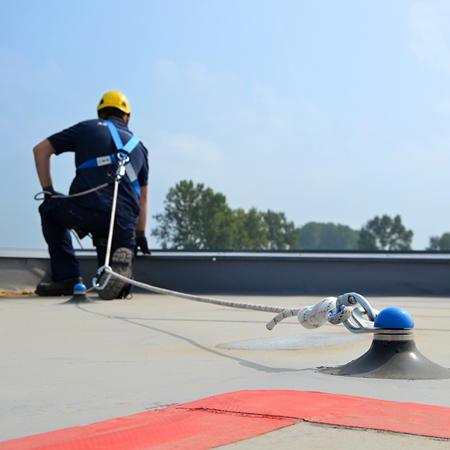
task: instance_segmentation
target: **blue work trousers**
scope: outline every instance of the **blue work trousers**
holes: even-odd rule
[[[83,231],[90,234],[94,237],[106,240],[108,236],[111,214],[105,212],[86,208],[70,203],[68,208],[72,221],[68,219],[65,205],[66,199],[49,199],[42,203],[39,208],[43,234],[48,246],[51,262],[51,278],[55,282],[82,275],[80,264],[76,258],[72,242],[72,237],[70,231],[74,223]],[[134,235],[137,219],[129,220],[116,216],[114,226],[111,256],[117,247],[128,247],[134,253],[136,242]],[[106,253],[106,246],[97,246],[98,267],[104,265]],[[127,240],[130,236],[134,237],[127,242],[119,242]]]

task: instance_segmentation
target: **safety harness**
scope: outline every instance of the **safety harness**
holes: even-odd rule
[[[107,125],[117,150],[116,153],[91,159],[86,161],[77,167],[77,169],[85,169],[104,166],[118,163],[120,159],[128,157],[129,161],[124,164],[125,171],[138,195],[140,197],[141,191],[138,179],[130,160],[130,153],[136,148],[140,141],[135,135],[124,145],[115,125],[110,120],[103,120]],[[75,222],[70,211],[69,197],[65,202],[65,214],[75,231],[81,239],[88,234],[79,228]],[[107,238],[92,237],[94,246],[99,247],[107,247]],[[122,241],[113,240],[113,246],[122,246],[136,237],[134,231],[129,237]]]
[[[124,156],[130,156],[131,152],[136,148],[140,141],[138,138],[134,136],[124,145],[115,125],[110,120],[104,120],[108,127],[117,150],[117,152],[111,155],[103,156],[91,159],[86,161],[77,167],[77,169],[83,169],[103,166],[118,163],[117,153],[119,153]],[[127,174],[135,190],[140,198],[141,191],[138,179],[130,160],[125,165],[126,174]]]

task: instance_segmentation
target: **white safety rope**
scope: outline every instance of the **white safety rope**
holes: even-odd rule
[[[350,318],[352,311],[352,307],[341,305],[338,310],[336,304],[337,298],[333,297],[327,298],[312,306],[301,308],[292,308],[246,303],[233,302],[188,294],[157,287],[130,279],[114,272],[108,267],[103,267],[106,273],[123,281],[146,290],[161,294],[168,295],[204,303],[208,303],[227,307],[252,310],[265,312],[278,313],[266,326],[267,330],[272,330],[276,325],[286,318],[294,316],[297,316],[299,321],[304,327],[310,329],[317,328],[328,322],[332,324],[339,324]]]
[[[111,252],[113,233],[114,228],[115,216],[117,201],[119,182],[120,184],[120,178],[116,178],[114,184],[114,189],[112,206],[112,210],[111,214],[109,231],[108,236],[107,245],[106,249],[105,262],[104,261],[105,266],[109,266]]]

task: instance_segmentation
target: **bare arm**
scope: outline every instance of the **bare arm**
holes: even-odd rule
[[[145,231],[146,227],[147,219],[147,204],[148,190],[148,186],[141,186],[140,205],[140,213],[136,230],[139,231]]]
[[[48,139],[46,139],[34,147],[33,151],[35,160],[36,168],[39,180],[42,187],[45,188],[52,186],[52,180],[50,170],[50,156],[56,152]]]

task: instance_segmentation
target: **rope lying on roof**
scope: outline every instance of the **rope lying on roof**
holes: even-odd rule
[[[305,327],[310,329],[317,328],[327,322],[334,324],[339,324],[349,319],[352,313],[352,308],[348,306],[336,306],[337,297],[330,297],[325,299],[315,305],[302,308],[292,308],[246,303],[242,303],[216,299],[188,294],[157,287],[130,279],[114,272],[109,267],[105,267],[104,271],[110,275],[140,288],[161,294],[168,295],[204,303],[208,303],[228,307],[274,313],[278,313],[266,326],[267,330],[272,330],[278,323],[288,317],[297,316],[300,323]]]

